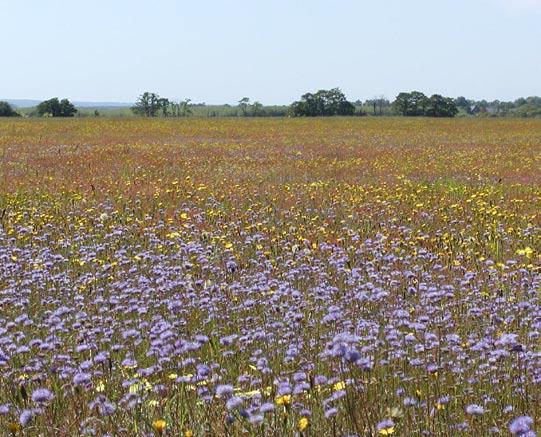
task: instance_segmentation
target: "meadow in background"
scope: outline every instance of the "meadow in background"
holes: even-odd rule
[[[140,119],[0,120],[0,432],[9,435],[276,435],[331,436],[354,435],[446,436],[467,435],[530,435],[540,427],[541,354],[540,350],[541,120],[438,120],[421,118],[197,119]]]

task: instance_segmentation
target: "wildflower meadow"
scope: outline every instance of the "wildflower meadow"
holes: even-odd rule
[[[541,120],[498,119],[354,118],[304,119],[20,119],[0,121],[0,434],[8,436],[483,436],[496,435],[534,436],[541,431]]]

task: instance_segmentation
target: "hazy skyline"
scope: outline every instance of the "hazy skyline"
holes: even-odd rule
[[[511,100],[521,96],[541,95],[541,0],[385,0],[377,2],[345,0],[327,1],[276,0],[263,2],[233,0],[192,2],[165,0],[145,1],[125,0],[84,2],[61,0],[0,1],[0,16],[4,36],[0,74],[0,98],[23,99],[43,99],[55,96],[81,101],[134,101],[141,92],[148,90],[170,98],[190,98],[195,102],[234,103],[244,96],[269,104],[288,104],[305,92],[339,86],[352,101],[384,95],[391,99],[400,91],[419,90],[427,94],[438,93],[454,97],[463,95],[469,98]]]

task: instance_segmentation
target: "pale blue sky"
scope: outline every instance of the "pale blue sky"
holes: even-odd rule
[[[494,99],[513,99],[520,96],[541,95],[541,0],[251,0],[91,0],[0,0],[1,45],[0,98],[30,98],[67,97],[73,100],[111,101],[133,101],[145,89],[172,98],[184,98],[211,103],[234,103],[244,96],[270,104],[289,103],[307,91],[339,86],[351,100],[383,94],[392,99],[399,91],[417,89],[429,94],[436,92],[451,96]]]

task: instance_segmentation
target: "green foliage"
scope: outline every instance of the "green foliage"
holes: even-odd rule
[[[59,101],[57,97],[50,99],[42,102],[37,106],[36,111],[39,116],[64,117],[73,117],[77,112],[77,110],[73,104],[67,99],[63,99]]]
[[[20,115],[12,108],[12,107],[9,103],[4,101],[0,101],[0,117],[16,117]]]
[[[342,91],[338,88],[334,88],[330,90],[318,90],[315,94],[307,93],[302,96],[300,101],[293,102],[291,106],[291,115],[296,116],[323,116],[346,115],[354,115],[355,111],[355,106],[350,102],[346,98]]]
[[[252,116],[260,116],[264,115],[264,111],[262,102],[256,101],[251,105]]]
[[[249,103],[250,99],[248,97],[244,97],[238,102],[238,106],[243,116],[247,116],[248,112]]]
[[[191,99],[186,99],[178,102],[170,101],[169,104],[171,111],[171,116],[176,117],[185,117],[193,114],[190,103]]]
[[[131,109],[135,115],[146,117],[155,117],[159,116],[166,117],[185,117],[193,114],[192,112],[189,98],[181,101],[175,101],[164,98],[155,93],[145,92],[140,96],[135,104]]]
[[[133,114],[146,117],[155,117],[159,115],[160,111],[166,115],[167,115],[167,106],[169,102],[166,98],[165,100],[155,93],[148,92],[144,92],[138,99],[134,106],[132,108]]]
[[[444,97],[438,94],[433,94],[430,98],[427,106],[425,110],[425,115],[431,117],[453,117],[457,115],[458,109],[453,99]]]
[[[409,116],[421,116],[426,115],[425,113],[426,109],[429,104],[429,99],[422,92],[416,91],[409,92],[411,93],[402,92],[398,95],[393,103],[394,108],[400,115]]]
[[[400,92],[393,103],[393,107],[398,114],[405,116],[418,116],[441,117],[453,117],[457,115],[458,109],[453,99],[444,97],[438,94],[434,94],[429,98],[421,92],[417,91],[408,92]]]

